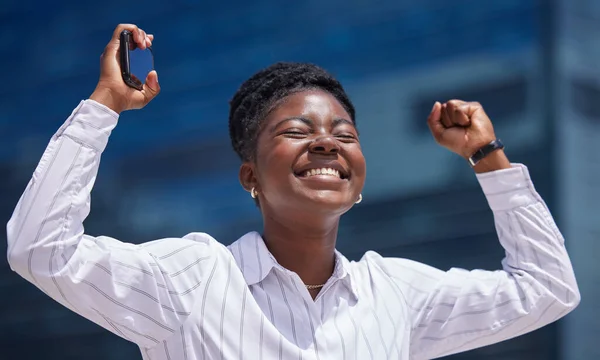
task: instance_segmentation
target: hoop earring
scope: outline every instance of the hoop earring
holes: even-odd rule
[[[354,203],[357,204],[361,203],[362,199],[362,194],[359,194],[359,197],[358,200]]]
[[[255,189],[255,187],[253,187],[250,192],[252,198],[256,199],[258,195],[258,193]]]

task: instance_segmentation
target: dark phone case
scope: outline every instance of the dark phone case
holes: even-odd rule
[[[129,86],[138,90],[143,90],[143,83],[133,76],[130,71],[130,67],[129,50],[132,43],[135,49],[136,45],[133,41],[132,33],[128,30],[123,30],[120,35],[120,65],[123,79],[125,83]]]

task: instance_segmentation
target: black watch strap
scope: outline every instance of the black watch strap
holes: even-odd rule
[[[468,160],[471,166],[474,166],[480,161],[493,152],[500,149],[504,149],[504,143],[499,139],[497,139],[484,146],[474,153]]]

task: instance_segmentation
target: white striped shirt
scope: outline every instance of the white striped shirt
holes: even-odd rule
[[[117,114],[94,101],[86,100],[80,104],[52,138],[8,224],[8,257],[11,268],[64,306],[139,346],[144,359],[160,360],[235,359],[361,359],[429,359],[495,343],[533,330],[561,318],[578,304],[580,297],[563,239],[543,201],[535,190],[525,166],[516,164],[510,169],[476,175],[494,214],[499,240],[507,252],[500,271],[454,269],[443,271],[407,259],[382,257],[374,252],[367,252],[359,262],[351,262],[337,252],[334,273],[314,301],[296,274],[280,266],[268,250],[259,234],[252,231],[227,248],[205,233],[193,233],[181,238],[162,239],[140,245],[128,244],[106,236],[94,237],[84,234],[83,222],[90,210],[90,192],[96,177],[101,154],[118,119]]]

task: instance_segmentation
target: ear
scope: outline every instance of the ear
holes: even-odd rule
[[[255,167],[254,163],[250,162],[245,162],[240,166],[239,175],[239,180],[242,186],[246,191],[250,192],[252,188],[256,188],[258,192],[258,183],[256,178]]]

